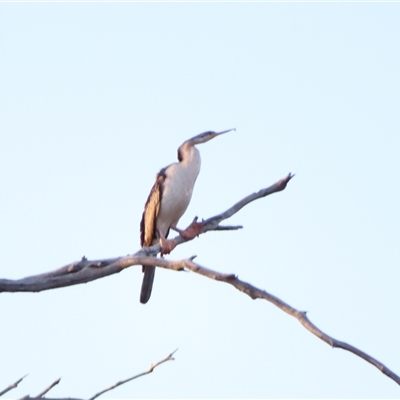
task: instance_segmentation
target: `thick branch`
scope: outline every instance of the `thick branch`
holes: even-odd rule
[[[249,296],[253,299],[265,299],[295,318],[308,330],[316,336],[333,347],[338,347],[353,353],[373,365],[390,378],[400,385],[400,377],[380,362],[366,353],[349,344],[335,339],[323,332],[310,321],[304,311],[299,311],[270,293],[257,288],[248,283],[241,281],[233,274],[223,274],[200,266],[193,262],[193,256],[190,260],[170,261],[149,256],[157,254],[160,250],[159,244],[151,247],[141,249],[132,256],[121,257],[109,259],[90,261],[83,257],[81,261],[75,262],[51,272],[16,280],[0,279],[0,292],[14,292],[21,291],[34,292],[89,282],[119,272],[128,267],[135,265],[149,265],[178,271],[186,269],[195,272],[212,279],[228,283]],[[241,227],[219,226],[220,222],[232,216],[249,203],[255,200],[285,189],[287,184],[294,175],[288,174],[287,176],[270,187],[248,196],[240,201],[224,212],[205,221],[202,233],[212,230],[226,230],[237,229]],[[155,364],[146,372],[117,383],[93,396],[91,400],[110,390],[131,380],[152,372],[154,368],[164,362],[172,359],[173,353],[165,359]],[[23,378],[1,392],[0,395],[16,387]],[[176,239],[178,244],[187,241],[178,235]]]
[[[350,352],[358,356],[373,365],[390,378],[400,385],[400,377],[379,361],[355,347],[345,342],[337,340],[325,333],[310,321],[305,312],[297,310],[277,297],[246,282],[240,280],[233,274],[224,274],[202,267],[191,260],[184,260],[185,269],[192,271],[212,279],[230,284],[253,299],[264,299],[270,302],[282,310],[295,318],[310,332],[334,348],[341,348]]]
[[[121,269],[131,265],[149,265],[177,271],[188,270],[212,279],[230,284],[253,299],[264,299],[272,303],[283,311],[297,319],[307,330],[331,346],[344,349],[358,356],[373,365],[390,378],[400,385],[400,377],[382,363],[366,353],[347,343],[337,340],[325,333],[310,321],[305,312],[296,309],[275,296],[248,283],[240,280],[233,274],[225,274],[201,266],[193,262],[194,257],[187,260],[173,261],[152,257],[145,257],[127,256],[105,267],[97,266],[97,269],[111,270],[110,274],[117,268]],[[142,374],[116,384],[117,386],[142,375]],[[166,362],[166,359],[161,361]]]
[[[160,250],[159,244],[153,246],[141,249],[131,256],[108,259],[89,261],[84,257],[79,261],[71,263],[54,271],[49,272],[16,280],[0,279],[0,292],[36,292],[79,284],[85,283],[120,272],[124,269],[133,265],[147,265],[145,260],[141,257],[150,256],[154,256],[158,254]],[[220,226],[219,223],[226,219],[230,218],[242,208],[251,202],[277,192],[284,190],[287,184],[294,175],[289,173],[287,176],[269,187],[261,190],[248,196],[241,200],[226,211],[208,219],[204,222],[202,234],[208,231],[214,231],[240,229],[240,226]],[[180,244],[188,241],[179,236],[174,239]],[[152,263],[156,261],[150,260],[150,265],[164,266]]]

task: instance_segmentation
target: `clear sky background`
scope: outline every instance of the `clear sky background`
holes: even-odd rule
[[[400,4],[198,3],[95,3],[1,3],[0,8],[0,190],[0,277],[17,278],[53,270],[86,255],[90,260],[132,254],[139,248],[139,221],[157,170],[176,160],[176,150],[184,140],[206,130],[238,129],[199,147],[203,163],[191,203],[179,226],[186,227],[195,215],[205,219],[223,211],[243,197],[273,183],[290,172],[297,173],[285,191],[252,203],[226,223],[244,225],[240,232],[211,232],[178,248],[167,258],[180,259],[196,254],[200,264],[218,271],[237,274],[240,278],[274,294],[300,310],[306,310],[311,320],[328,334],[361,348],[400,375],[399,170],[400,138]],[[103,388],[142,371],[177,348],[176,360],[162,365],[152,374],[122,386],[104,397],[213,398],[399,398],[400,387],[374,367],[350,353],[329,347],[276,307],[262,300],[254,301],[228,285],[190,273],[157,271],[152,298],[145,307],[138,302],[142,275],[140,267],[133,267],[119,274],[84,285],[37,293],[0,294],[1,335],[0,389],[29,372],[29,376],[9,396],[36,395],[59,376],[62,382],[50,392],[51,396],[89,397]]]

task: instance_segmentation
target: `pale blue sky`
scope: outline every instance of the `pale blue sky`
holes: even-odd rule
[[[297,175],[285,191],[249,205],[227,223],[245,225],[242,231],[209,233],[177,249],[168,258],[178,259],[197,254],[199,264],[232,274],[278,296],[296,308],[308,311],[310,319],[328,334],[361,348],[400,374],[399,174],[400,78],[400,4],[234,3],[37,3],[1,4],[0,9],[0,171],[0,269],[2,278],[18,278],[54,269],[84,256],[97,259],[134,253],[138,248],[140,215],[158,169],[176,160],[176,149],[184,140],[206,130],[238,129],[200,147],[203,164],[190,207],[179,225],[185,228],[195,215],[206,218],[223,211],[243,197],[278,180],[291,171]],[[305,330],[298,322],[265,301],[253,301],[231,287],[193,274],[158,270],[152,297],[146,306],[139,304],[141,269],[136,266],[120,274],[88,284],[35,294],[4,294],[0,295],[1,331],[0,389],[29,372],[29,376],[10,396],[36,395],[60,375],[63,381],[49,393],[53,396],[88,397],[117,381],[140,372],[178,347],[175,361],[161,366],[153,374],[122,386],[105,397],[174,398],[286,398],[398,398],[400,387],[362,359],[339,349],[332,349]]]

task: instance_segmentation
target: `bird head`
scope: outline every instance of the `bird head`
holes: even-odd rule
[[[195,136],[187,141],[194,145],[195,145],[207,142],[215,137],[231,131],[236,129],[234,128],[232,129],[231,129],[220,132],[207,131]]]

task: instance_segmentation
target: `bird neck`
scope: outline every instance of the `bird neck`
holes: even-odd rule
[[[200,154],[197,148],[193,145],[187,142],[185,142],[179,147],[178,152],[178,157],[179,161],[182,166],[191,167],[193,167],[199,170],[200,169],[201,159]]]

